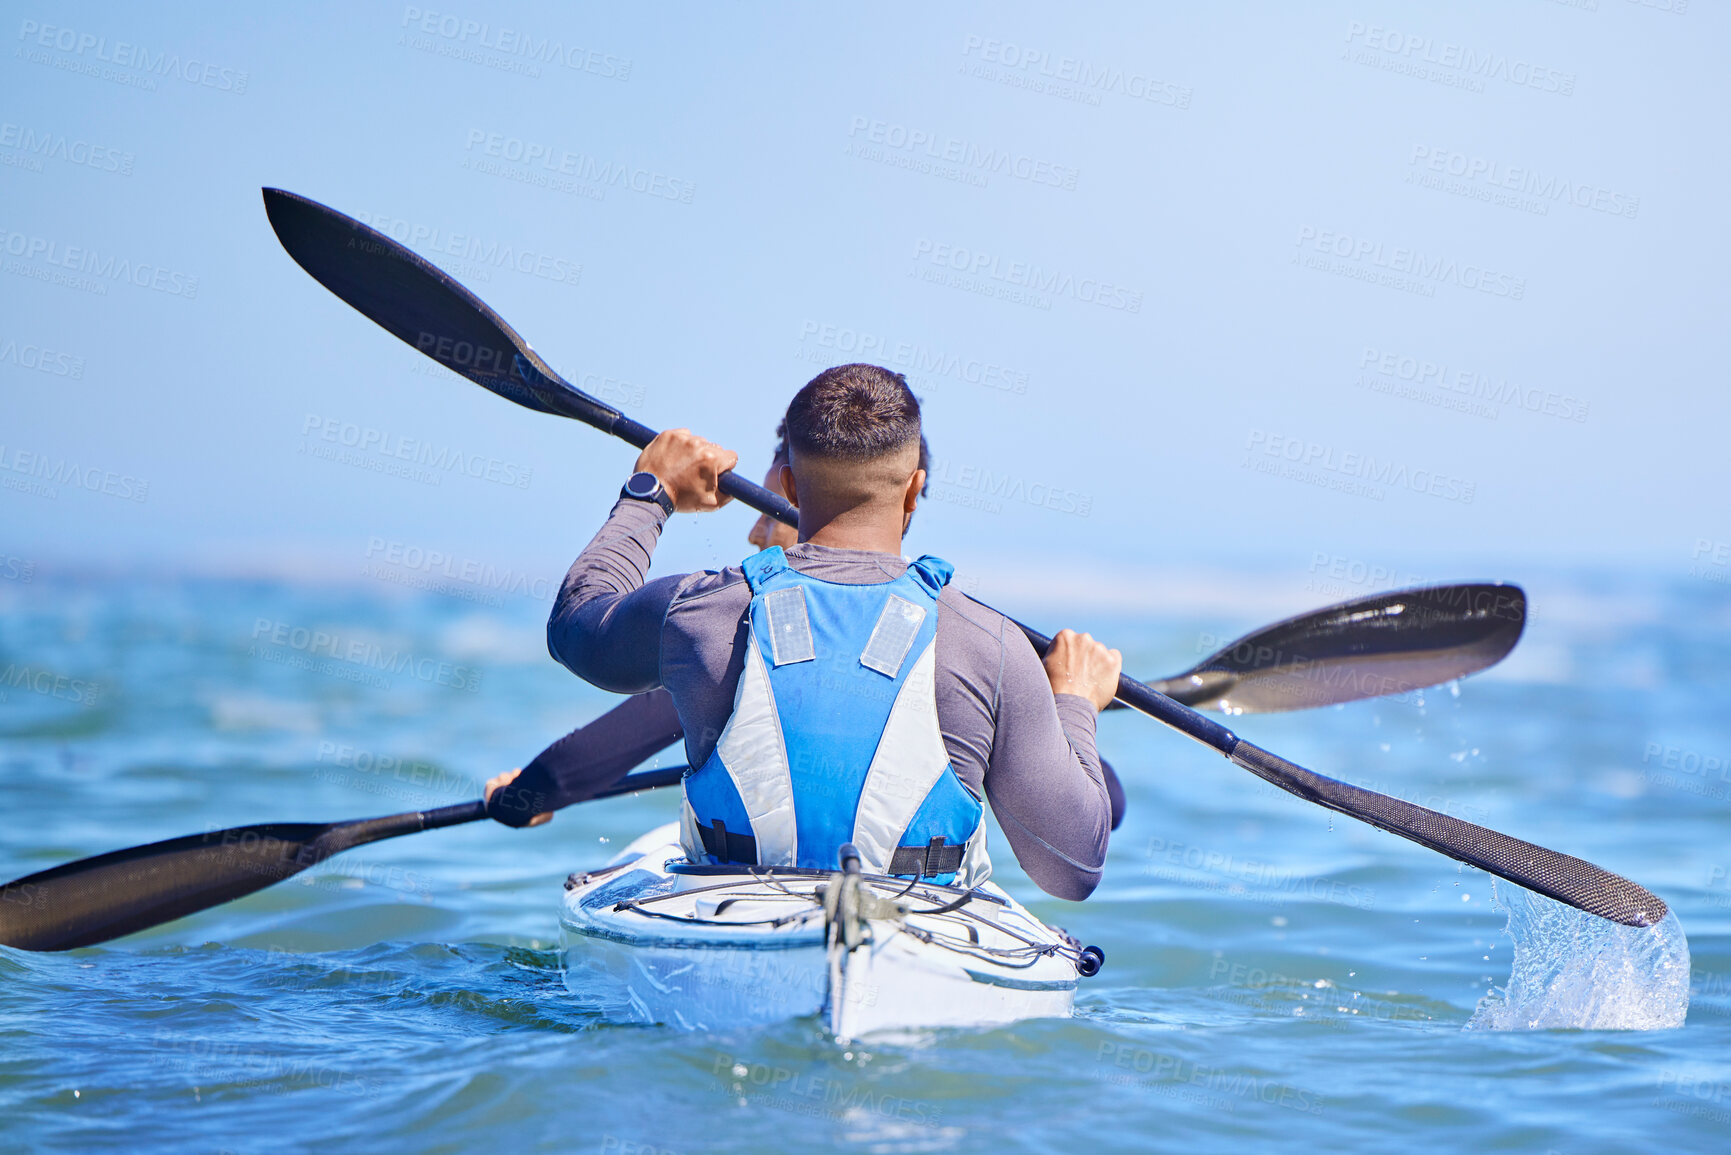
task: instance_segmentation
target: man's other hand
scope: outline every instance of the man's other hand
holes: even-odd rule
[[[704,512],[716,510],[732,499],[719,492],[719,476],[735,467],[739,455],[682,428],[662,431],[641,453],[635,471],[650,472],[658,478],[678,512]]]
[[[484,789],[484,800],[490,805],[496,793],[509,787],[523,771],[519,768],[498,775],[488,780]],[[554,812],[549,811],[536,814],[525,824],[530,827],[542,825],[552,820]],[[502,801],[513,801],[508,793]]]
[[[1044,658],[1044,665],[1054,694],[1071,694],[1085,698],[1093,703],[1097,711],[1105,708],[1115,697],[1122,668],[1122,656],[1119,650],[1110,649],[1087,634],[1065,629],[1056,634]]]

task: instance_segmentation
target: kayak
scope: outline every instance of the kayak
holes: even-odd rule
[[[855,857],[836,870],[692,864],[680,846],[677,823],[642,835],[603,869],[572,874],[566,881],[561,916],[563,970],[567,989],[613,1021],[667,1024],[681,1029],[713,1031],[819,1016],[838,1041],[923,1028],[996,1026],[1033,1018],[1068,1017],[1079,979],[1098,972],[1104,954],[1043,923],[995,884],[968,889],[862,873]]]

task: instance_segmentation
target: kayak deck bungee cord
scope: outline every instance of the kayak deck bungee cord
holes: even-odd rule
[[[714,1031],[820,1015],[837,1039],[940,1027],[985,1027],[1070,1014],[1079,979],[1099,972],[1104,954],[1047,925],[989,881],[971,889],[862,872],[845,850],[837,871],[781,867],[696,865],[687,861],[673,823],[637,838],[604,869],[574,874],[567,881],[561,912],[565,982],[573,994],[611,1019]]]

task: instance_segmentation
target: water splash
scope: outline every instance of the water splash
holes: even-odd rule
[[[1527,1029],[1656,1030],[1682,1027],[1688,1009],[1691,971],[1688,942],[1674,911],[1653,928],[1638,928],[1619,925],[1519,888],[1495,886],[1496,904],[1510,914],[1506,932],[1514,942],[1514,957],[1508,986],[1486,992],[1466,1029],[1520,1030]]]

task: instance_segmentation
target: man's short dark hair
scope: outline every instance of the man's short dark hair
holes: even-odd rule
[[[905,377],[870,365],[847,365],[828,370],[802,389],[801,396],[832,374],[838,374],[843,370],[865,369],[882,374],[900,385],[903,390],[907,389]],[[785,415],[775,429],[776,442],[773,461],[788,462],[788,419]],[[929,489],[929,448],[925,437],[922,431],[919,436],[919,456],[917,468],[928,472],[928,482],[921,492],[923,497]],[[919,417],[917,398],[913,398],[911,391],[907,395],[912,401],[915,414],[916,429]],[[789,414],[794,410],[790,403]],[[796,396],[795,403],[800,399]]]
[[[824,370],[803,387],[790,402],[785,419],[786,440],[794,451],[816,457],[855,461],[873,460],[898,451],[921,436],[920,405],[901,374],[870,364],[848,364]]]

